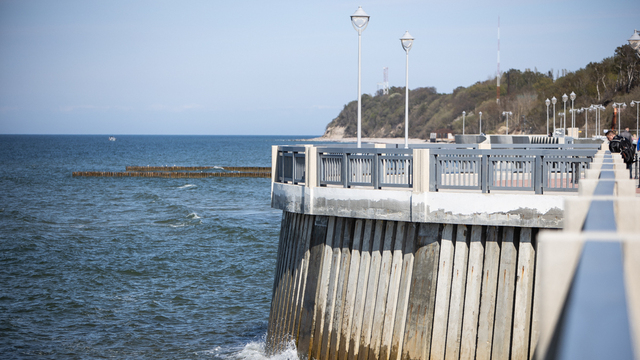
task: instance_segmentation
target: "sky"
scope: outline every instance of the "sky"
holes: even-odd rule
[[[0,0],[0,134],[69,134],[266,135],[320,135],[349,101],[357,100],[358,36],[349,19],[360,5],[371,18],[362,36],[362,93],[374,94],[383,78],[383,68],[388,66],[390,86],[405,86],[405,53],[398,39],[408,30],[415,40],[409,55],[409,89],[432,86],[443,94],[496,76],[498,21],[500,17],[500,70],[529,69],[545,72],[566,69],[572,72],[610,56],[640,27],[640,8],[636,0],[590,1],[503,0],[398,1],[266,1],[56,0]]]

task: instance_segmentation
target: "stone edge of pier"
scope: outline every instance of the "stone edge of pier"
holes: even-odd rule
[[[316,187],[312,188],[280,183],[273,183],[272,208],[308,215],[322,215],[415,222],[432,222],[456,224],[553,228],[563,228],[564,202],[567,194],[559,195],[546,194],[542,196],[525,193],[492,193],[488,194],[468,192],[434,192],[416,193],[404,190],[380,190],[330,187]]]

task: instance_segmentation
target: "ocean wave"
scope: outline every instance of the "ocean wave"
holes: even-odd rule
[[[178,189],[184,189],[194,187],[196,187],[196,185],[192,184],[188,184],[178,187]]]
[[[293,341],[289,342],[286,347],[285,350],[272,356],[267,356],[265,353],[265,341],[260,341],[258,342],[250,342],[244,346],[242,350],[227,357],[228,359],[249,360],[298,360],[297,350]]]
[[[133,197],[134,200],[149,200],[152,202],[154,202],[160,200],[160,198],[158,195],[151,193],[141,192],[137,192],[139,193],[135,193]]]
[[[167,225],[173,228],[183,227],[187,226],[200,225],[202,224],[202,220],[200,216],[199,217],[197,213],[193,212],[183,218],[177,219],[171,219],[161,220],[155,221],[156,224]]]

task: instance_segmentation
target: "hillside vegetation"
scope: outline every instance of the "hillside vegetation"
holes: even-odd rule
[[[589,63],[586,67],[575,72],[558,71],[554,78],[553,70],[543,73],[536,71],[511,69],[501,75],[500,104],[496,103],[496,78],[476,83],[468,87],[459,87],[449,94],[438,93],[434,87],[426,87],[409,90],[409,137],[428,139],[430,133],[446,131],[462,134],[462,112],[466,110],[465,133],[478,133],[478,112],[482,112],[482,130],[486,133],[504,133],[505,118],[501,115],[503,111],[510,111],[514,114],[509,117],[509,133],[537,133],[542,134],[546,132],[546,110],[545,99],[557,98],[556,113],[563,111],[562,95],[574,92],[577,96],[574,105],[577,109],[595,104],[603,104],[607,109],[601,112],[601,123],[603,128],[611,128],[614,118],[613,109],[610,105],[614,102],[630,104],[631,100],[640,100],[640,59],[628,44],[617,48],[614,55],[597,63]],[[405,87],[391,87],[387,96],[379,93],[374,96],[362,94],[362,137],[404,137],[404,115]],[[357,129],[357,99],[344,106],[340,114],[327,125],[324,137],[355,137]],[[622,127],[629,127],[635,133],[636,123],[636,108],[628,107],[622,113]],[[595,112],[588,112],[589,135],[593,134],[595,123]],[[585,112],[576,115],[576,126],[584,130]],[[570,126],[570,117],[571,100],[567,100],[567,126]],[[549,107],[550,129],[553,129],[553,104]],[[557,127],[561,118],[556,115]]]

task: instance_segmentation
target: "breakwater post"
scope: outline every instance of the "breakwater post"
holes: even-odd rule
[[[127,166],[125,172],[86,171],[71,172],[73,177],[138,177],[171,178],[197,178],[220,177],[250,177],[267,178],[271,177],[271,167],[229,167],[207,166]]]

